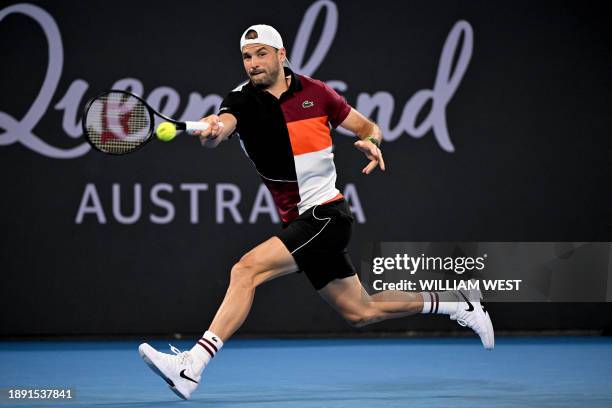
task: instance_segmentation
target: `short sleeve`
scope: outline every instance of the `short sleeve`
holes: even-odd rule
[[[228,113],[233,115],[240,122],[240,114],[242,110],[244,103],[244,98],[241,92],[232,91],[225,97],[221,104],[219,111],[219,115],[224,113]]]
[[[327,106],[327,114],[330,122],[333,128],[335,128],[341,124],[346,118],[349,114],[351,110],[351,106],[347,102],[345,98],[340,95],[333,89],[324,83],[323,82],[324,91],[326,95],[327,101],[326,108]]]

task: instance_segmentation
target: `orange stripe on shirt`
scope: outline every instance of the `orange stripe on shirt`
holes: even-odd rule
[[[287,123],[293,154],[295,156],[307,153],[319,151],[329,147],[333,144],[330,134],[330,130],[328,126],[328,119],[326,115],[318,117],[290,122]]]

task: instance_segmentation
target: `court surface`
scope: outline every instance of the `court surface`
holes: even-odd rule
[[[168,388],[164,381],[152,373],[139,357],[136,341],[0,342],[0,387],[74,387],[76,397],[72,402],[36,403],[22,402],[16,403],[0,402],[0,406],[33,407],[47,406],[56,407],[152,407],[181,406],[232,407],[448,407],[456,408],[471,407],[612,407],[612,339],[597,337],[543,337],[537,338],[499,338],[493,352],[484,351],[476,338],[295,340],[232,340],[204,371],[203,383],[190,401],[179,400]],[[170,341],[174,345],[184,350],[191,345],[191,341]],[[154,347],[168,351],[167,341],[151,341]]]

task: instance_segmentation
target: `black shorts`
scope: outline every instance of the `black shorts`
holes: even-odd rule
[[[351,237],[354,219],[348,206],[343,198],[329,203],[315,206],[302,213],[298,218],[283,226],[283,230],[277,235],[292,254],[300,270],[304,272],[316,290],[320,290],[334,279],[346,278],[355,274],[355,269],[347,254],[347,247]]]

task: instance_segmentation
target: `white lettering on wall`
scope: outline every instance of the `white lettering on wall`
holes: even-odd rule
[[[226,209],[230,213],[234,221],[239,224],[242,223],[242,218],[237,207],[242,195],[239,187],[235,184],[221,183],[216,185],[216,222],[220,224],[224,223],[224,216]]]
[[[161,216],[153,213],[150,214],[150,219],[152,223],[159,224],[166,224],[170,223],[174,219],[175,213],[175,209],[173,203],[169,200],[159,196],[162,191],[169,193],[173,193],[173,189],[172,185],[165,183],[159,183],[154,186],[151,190],[150,195],[150,199],[153,204],[160,208],[165,209],[165,215]]]
[[[276,208],[273,199],[272,195],[269,190],[264,184],[260,184],[257,194],[255,198],[253,207],[249,217],[249,223],[253,224],[257,222],[260,214],[268,214],[272,223],[278,223],[280,219]]]
[[[446,108],[459,86],[471,59],[473,47],[473,29],[467,21],[458,21],[451,29],[443,46],[433,87],[419,90],[404,104],[398,123],[391,123],[396,103],[395,97],[389,92],[383,90],[372,93],[359,93],[354,104],[356,109],[368,116],[375,112],[374,120],[380,125],[386,141],[393,141],[405,133],[414,138],[421,138],[431,130],[439,146],[447,152],[453,152],[454,148],[447,125]],[[0,10],[0,24],[7,15],[22,14],[32,19],[41,27],[46,39],[48,51],[48,65],[39,93],[25,115],[20,120],[0,110],[0,146],[10,145],[17,142],[37,153],[51,158],[68,159],[82,156],[90,150],[89,144],[81,140],[72,148],[61,148],[50,144],[33,131],[47,112],[55,95],[63,69],[63,44],[59,28],[52,16],[40,7],[29,4],[15,4]],[[324,61],[333,43],[338,27],[338,8],[332,0],[320,0],[313,3],[306,11],[298,30],[290,58],[296,71],[311,77]],[[182,115],[177,111],[180,104],[180,95],[174,88],[163,86],[152,90],[146,100],[155,108],[167,115],[177,117],[181,120],[195,120],[218,109],[222,99],[220,95],[212,94],[203,96],[196,92],[191,93]],[[90,85],[85,79],[75,79],[53,108],[63,111],[62,129],[70,138],[79,139],[82,135],[81,125],[77,118],[85,93]],[[135,78],[124,78],[116,81],[110,88],[129,90],[143,97],[145,92],[142,82]],[[323,14],[323,28],[318,41],[310,55],[306,55],[316,21]],[[329,85],[341,92],[351,88],[343,80],[329,80]],[[417,117],[431,101],[431,109],[423,121],[417,125]],[[452,61],[455,56],[457,61],[453,69]],[[341,133],[351,134],[345,130],[338,128]]]
[[[122,185],[113,182],[110,187],[98,187],[93,183],[86,183],[75,218],[75,223],[95,222],[99,224],[107,224],[106,207],[111,209],[111,221],[122,224],[131,224],[148,220],[154,224],[168,224],[176,221],[177,194],[189,194],[189,224],[200,224],[199,210],[201,198],[207,201],[207,205],[215,209],[215,222],[219,224],[230,222],[243,224],[243,217],[238,207],[244,202],[251,203],[248,220],[251,225],[258,222],[260,215],[276,224],[281,221],[270,193],[265,184],[260,184],[254,199],[249,197],[245,200],[239,186],[231,183],[219,183],[210,188],[216,196],[201,193],[209,190],[208,183],[182,183],[176,188],[172,184],[162,183],[153,184],[148,192],[143,193],[143,186],[138,183],[131,185]],[[344,187],[343,194],[358,223],[365,223],[366,219],[356,186],[350,182]]]
[[[132,224],[139,220],[142,210],[142,186],[137,183],[134,185],[133,192],[133,210],[131,215],[127,215],[122,214],[121,192],[119,183],[114,183],[112,187],[112,209],[114,218],[121,224]]]
[[[190,195],[190,222],[193,224],[197,224],[199,221],[199,192],[208,190],[208,184],[202,183],[182,183],[179,188],[184,191],[189,191]]]
[[[355,185],[349,182],[345,187],[343,194],[355,219],[359,223],[365,223],[366,219]]]
[[[75,220],[75,224],[82,224],[85,214],[94,214],[96,217],[99,224],[106,224],[106,219],[98,193],[95,184],[91,183],[88,183],[85,188],[77,213]]]

